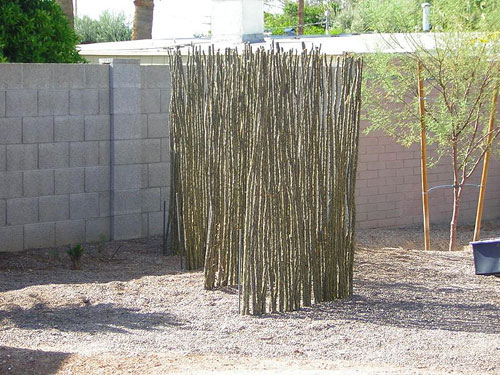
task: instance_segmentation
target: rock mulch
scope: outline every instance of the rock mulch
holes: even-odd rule
[[[159,238],[108,243],[104,246],[87,245],[80,271],[69,270],[69,259],[62,249],[33,250],[15,254],[0,254],[0,374],[75,374],[260,373],[317,374],[500,374],[500,278],[475,276],[471,251],[424,251],[420,249],[421,233],[416,229],[366,230],[358,233],[358,248],[356,255],[354,295],[352,299],[319,304],[296,312],[253,317],[237,315],[238,296],[235,287],[204,291],[201,272],[181,272],[178,257],[161,257]],[[433,244],[436,249],[445,248],[447,237],[445,227],[433,231]],[[483,237],[498,237],[500,226],[497,221],[484,229]],[[471,237],[471,227],[460,231],[459,242],[463,247]]]

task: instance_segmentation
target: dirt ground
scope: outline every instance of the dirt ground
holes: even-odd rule
[[[158,238],[86,246],[81,271],[72,271],[64,248],[32,250],[14,254],[0,253],[0,374],[262,374],[500,374],[500,278],[474,275],[472,252],[466,246],[472,235],[472,228],[462,227],[459,235],[460,251],[446,252],[447,230],[433,227],[432,245],[434,250],[426,252],[421,249],[421,233],[420,229],[366,230],[358,233],[355,269],[355,290],[351,299],[319,304],[293,313],[270,314],[259,317],[239,316],[237,312],[238,296],[235,288],[203,291],[202,272],[181,272],[178,257],[162,257]],[[483,228],[482,237],[500,237],[500,222],[493,222]]]

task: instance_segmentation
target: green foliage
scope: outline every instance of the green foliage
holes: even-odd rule
[[[3,57],[9,62],[54,63],[71,63],[84,62],[83,58],[79,55],[76,49],[77,39],[76,35],[69,25],[68,21],[61,9],[53,0],[1,0],[0,5],[0,61]]]
[[[72,268],[75,269],[80,269],[80,264],[81,258],[84,252],[84,249],[81,244],[77,244],[77,245],[67,250],[67,254],[68,254],[72,262]]]
[[[337,2],[331,1],[326,5],[321,2],[310,2],[305,5],[304,16],[304,24],[320,23],[325,21],[324,11],[330,9],[332,15],[331,28],[335,33],[348,32],[364,33],[369,32],[399,33],[421,31],[422,15],[421,0],[349,0],[341,10]],[[430,20],[434,31],[491,31],[498,30],[500,23],[500,2],[496,0],[428,0],[431,4]],[[265,14],[265,27],[275,35],[283,35],[285,27],[293,27],[297,25],[297,1],[287,1],[284,7],[283,14]],[[324,34],[324,24],[306,26],[304,34]]]
[[[427,140],[436,152],[434,163],[444,156],[452,156],[454,144],[458,146],[458,164],[465,169],[465,174],[469,173],[484,150],[486,145],[482,137],[488,124],[489,108],[495,85],[499,78],[499,62],[492,61],[491,57],[500,52],[498,45],[499,34],[491,34],[490,38],[478,39],[452,34],[439,37],[439,47],[434,51],[425,50],[418,40],[408,37],[408,41],[416,48],[415,52],[402,55],[378,54],[366,56],[366,68],[364,74],[364,107],[366,111],[366,119],[371,122],[370,131],[379,129],[396,138],[402,145],[409,146],[420,141],[420,117],[418,109],[418,99],[416,67],[418,61],[422,62],[426,94],[429,98],[425,103],[426,108]]]
[[[306,3],[304,7],[304,25],[305,23],[304,32],[305,35],[310,35],[325,34],[325,11],[330,10],[334,15],[338,10],[338,4],[332,1],[327,4],[319,3]],[[298,25],[298,6],[296,1],[287,1],[283,9],[283,14],[277,14],[265,13],[264,18],[265,29],[269,31],[274,35],[285,35],[285,28],[296,28]]]
[[[79,37],[80,43],[93,43],[110,42],[131,40],[132,34],[132,26],[123,13],[113,14],[108,11],[104,11],[100,16],[98,20],[94,20],[86,16],[75,19],[75,30]]]
[[[454,249],[461,194],[466,183],[478,169],[486,151],[490,146],[488,138],[491,134],[493,145],[492,150],[498,153],[499,149],[497,139],[500,133],[500,126],[497,122],[490,134],[488,128],[492,97],[500,81],[500,62],[497,58],[500,54],[499,33],[484,34],[477,38],[468,33],[446,33],[434,35],[436,46],[434,50],[425,49],[418,37],[407,36],[407,41],[414,51],[400,55],[384,54],[367,56],[363,97],[367,120],[372,123],[367,131],[380,130],[394,137],[401,143],[407,146],[419,142],[421,129],[420,122],[417,65],[421,63],[425,89],[425,111],[427,144],[431,147],[431,167],[442,158],[446,156],[452,177],[450,182],[453,187],[453,212],[450,228],[450,251]],[[401,44],[393,40],[393,47],[401,48]]]
[[[434,29],[448,31],[448,30],[459,31],[491,31],[498,30],[500,25],[500,2],[497,0],[435,0],[432,2],[431,15],[431,23]]]
[[[67,250],[67,254],[69,255],[71,259],[79,259],[83,255],[84,249],[81,244],[77,244],[77,245]]]
[[[416,0],[362,0],[354,2],[348,3],[346,7],[340,11],[338,16],[333,23],[341,29],[351,32],[405,32],[414,31],[416,26],[421,25],[421,10],[420,1]]]
[[[334,20],[334,24],[338,29],[348,32],[412,32],[421,30],[422,9],[420,0],[351,0],[338,13]],[[428,0],[431,5],[430,20],[434,31],[454,31],[497,30],[500,24],[500,2],[496,0]]]

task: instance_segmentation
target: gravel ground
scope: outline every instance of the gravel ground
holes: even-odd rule
[[[14,254],[0,254],[0,374],[175,374],[179,373],[208,374],[224,373],[255,374],[285,373],[290,374],[500,374],[500,278],[475,276],[471,251],[421,251],[421,231],[416,229],[390,230],[366,230],[358,234],[358,248],[356,255],[354,295],[352,299],[319,304],[296,312],[253,317],[237,315],[237,292],[235,288],[225,288],[210,292],[203,290],[202,272],[180,272],[178,257],[161,257],[159,238],[109,243],[103,249],[87,244],[81,271],[71,271],[64,249],[27,251]],[[433,228],[433,249],[446,249],[447,234],[445,228]],[[483,237],[499,237],[500,222],[493,222],[483,228]],[[472,236],[471,228],[461,228],[458,240],[463,247]]]

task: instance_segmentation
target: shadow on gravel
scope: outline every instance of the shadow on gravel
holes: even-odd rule
[[[180,273],[180,259],[176,256],[161,256],[161,239],[154,237],[144,239],[108,242],[101,248],[96,244],[84,244],[84,253],[82,259],[82,269],[77,271],[70,269],[70,260],[66,252],[68,247],[27,250],[15,253],[0,252],[0,293],[20,289],[34,285],[55,284],[70,284],[103,283],[114,281],[127,281],[136,279],[146,276],[157,276]]]
[[[333,320],[340,320],[351,321],[402,328],[436,330],[493,334],[500,334],[499,304],[471,301],[473,292],[451,287],[434,288],[399,282],[390,282],[358,281],[355,290],[362,295],[355,295],[350,299],[324,303],[289,314],[277,314],[277,316],[289,315],[290,318],[306,318],[325,322],[325,328]]]
[[[127,333],[131,330],[153,330],[162,328],[166,326],[180,326],[184,325],[178,321],[170,314],[158,313],[140,313],[138,309],[115,307],[111,304],[101,304],[85,306],[69,306],[52,308],[41,303],[27,309],[17,306],[4,310],[0,310],[0,320],[5,325],[12,325],[20,329],[35,330],[54,329],[67,332],[80,332],[95,333],[104,332]]]
[[[49,352],[38,350],[32,350],[16,348],[4,346],[0,346],[0,374],[19,375],[45,375],[56,374],[65,360],[71,355],[67,353],[57,352]]]

